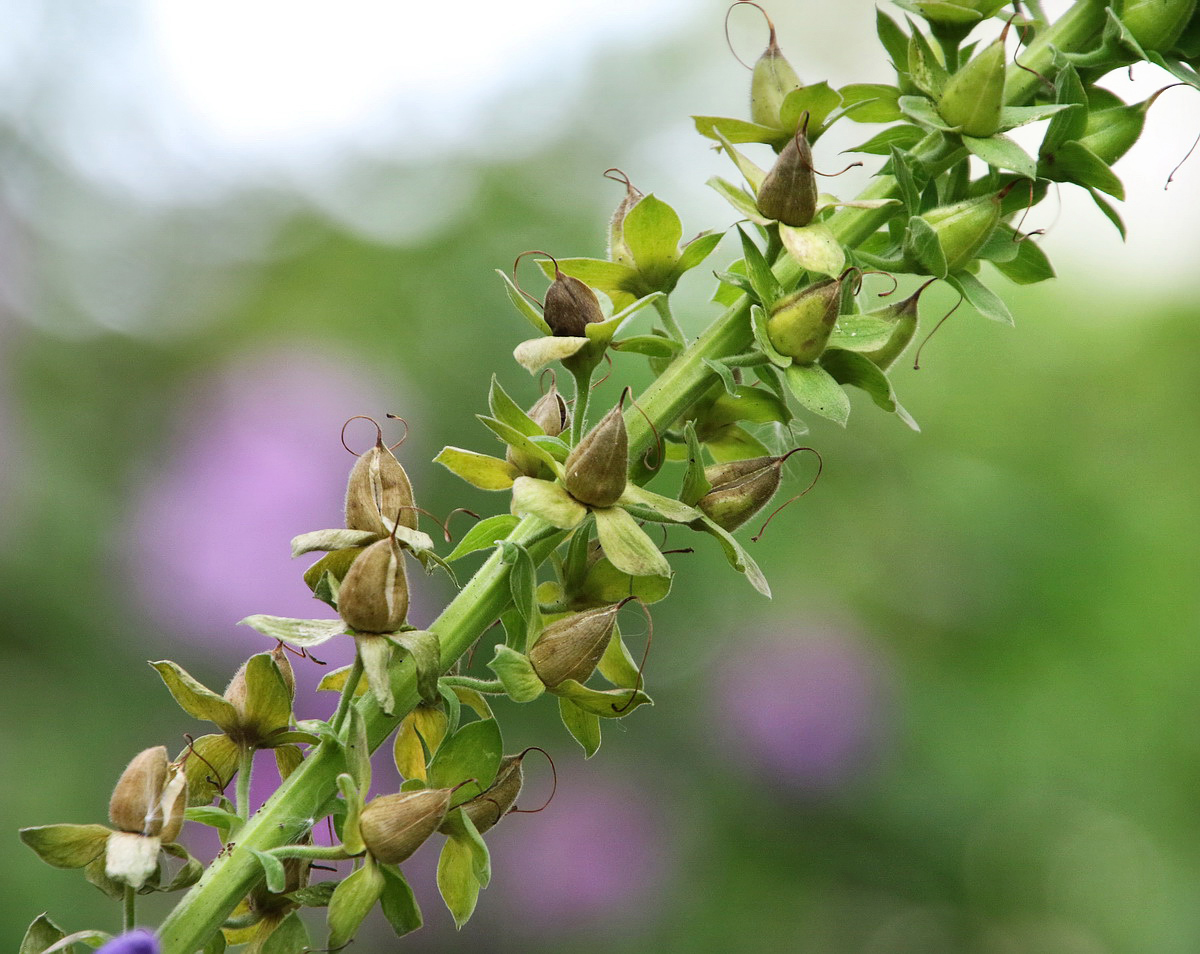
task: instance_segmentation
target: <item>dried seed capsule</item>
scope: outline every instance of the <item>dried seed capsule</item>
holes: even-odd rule
[[[778,302],[767,322],[767,335],[772,345],[782,354],[792,357],[799,364],[809,364],[816,360],[824,350],[836,322],[840,309],[843,278],[825,280],[807,287],[786,297]]]
[[[782,128],[781,112],[783,103],[788,94],[802,85],[797,74],[778,46],[774,24],[768,18],[769,34],[768,46],[755,63],[752,73],[750,109],[752,122],[775,128]]]
[[[161,797],[168,778],[169,765],[167,751],[164,746],[156,746],[142,751],[131,760],[119,779],[110,799],[109,818],[113,825],[122,831],[140,834],[158,834],[162,827]]]
[[[352,469],[348,482],[345,505],[346,528],[375,532],[382,536],[391,532],[393,520],[410,529],[417,529],[417,515],[411,482],[402,466],[380,437],[372,448],[360,456]]]
[[[579,443],[572,451],[565,462],[565,487],[574,498],[582,503],[597,507],[608,507],[614,505],[625,490],[628,473],[628,435],[620,405],[611,410]]]
[[[570,426],[571,417],[565,401],[557,389],[556,385],[552,384],[550,390],[533,405],[529,412],[529,417],[549,436],[556,437]],[[518,449],[509,446],[505,458],[527,476],[534,477],[540,476],[545,467],[539,458]]]
[[[811,149],[807,136],[808,113],[805,113],[799,128],[780,154],[759,188],[757,199],[758,210],[765,216],[790,226],[803,227],[812,221],[816,209],[818,194]]]
[[[510,811],[519,795],[523,785],[523,773],[521,765],[524,758],[523,754],[506,756],[502,760],[492,785],[480,795],[464,803],[461,807],[463,811],[470,819],[480,834],[484,833],[493,827]]]
[[[620,603],[606,606],[567,616],[548,625],[531,648],[528,655],[533,667],[545,685],[552,688],[568,678],[583,683],[594,671],[611,638]]]
[[[367,633],[389,633],[397,631],[404,623],[407,614],[409,595],[405,568],[401,549],[393,538],[389,537],[368,546],[351,566],[338,590],[338,610],[343,620],[356,631]]]
[[[450,806],[452,789],[426,789],[376,797],[364,808],[359,820],[361,837],[369,852],[377,861],[388,864],[398,864],[410,857],[441,825]]]
[[[963,66],[948,80],[938,103],[938,110],[945,121],[952,126],[960,126],[965,135],[981,138],[990,137],[1000,129],[1006,68],[1005,38],[1007,26],[1000,38]]]
[[[614,179],[614,181],[623,181],[626,188],[626,193],[611,217],[609,227],[609,241],[608,256],[610,261],[631,266],[637,265],[632,252],[624,237],[624,224],[626,216],[643,196],[642,192],[634,187],[629,179],[620,173],[624,179]],[[609,178],[608,173],[621,171],[616,169],[608,169],[604,175]]]
[[[933,227],[944,255],[948,272],[953,273],[969,264],[987,241],[999,222],[1001,213],[1000,196],[984,196],[936,208],[924,213],[921,217]]]
[[[696,506],[727,532],[735,530],[756,514],[773,498],[781,483],[783,456],[766,456],[713,465],[705,469],[705,476],[713,488],[697,502]]]
[[[1122,22],[1145,51],[1164,51],[1169,49],[1180,36],[1196,9],[1196,0],[1126,0],[1119,16]]]
[[[595,292],[581,280],[564,274],[555,263],[555,278],[546,292],[543,315],[554,336],[565,336],[584,337],[586,324],[602,322],[604,317]]]

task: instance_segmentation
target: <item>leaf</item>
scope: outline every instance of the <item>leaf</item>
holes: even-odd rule
[[[1046,119],[1067,111],[1077,112],[1086,115],[1085,111],[1078,109],[1075,105],[1064,103],[1057,103],[1028,106],[1003,106],[1001,112],[1000,127],[1001,131],[1007,131],[1031,123]]]
[[[335,636],[347,633],[347,626],[342,620],[308,619],[296,619],[258,614],[241,619],[237,625],[246,625],[265,636],[282,641],[298,648],[317,647]],[[155,668],[159,668],[160,663],[151,663]]]
[[[44,949],[43,954],[55,954],[62,951],[73,951],[75,943],[82,943],[92,948],[98,948],[112,940],[113,936],[104,931],[84,929],[65,936]]]
[[[310,937],[304,923],[297,913],[293,911],[285,917],[265,941],[259,950],[261,954],[303,954],[310,949]]]
[[[1018,252],[1012,260],[1005,262],[993,262],[996,268],[1014,283],[1024,285],[1037,283],[1055,277],[1055,272],[1045,253],[1039,245],[1031,239],[1027,238],[1015,243]]]
[[[996,135],[985,138],[978,138],[963,134],[960,139],[970,152],[994,168],[1011,170],[1024,177],[1031,179],[1037,179],[1037,163],[1014,141],[1002,135]]]
[[[672,358],[678,354],[681,349],[677,343],[669,339],[654,335],[641,335],[614,341],[611,348],[615,351],[640,354],[652,357],[667,358]]]
[[[901,96],[898,101],[898,105],[902,113],[912,119],[919,125],[932,130],[947,132],[959,132],[959,127],[949,125],[940,115],[930,100],[922,96]]]
[[[588,509],[571,497],[560,484],[523,476],[516,479],[513,486],[512,511],[517,514],[532,514],[561,529],[573,529],[587,517]]]
[[[844,427],[850,411],[849,399],[834,379],[819,365],[793,365],[784,370],[785,380],[795,398],[803,407]]]
[[[692,506],[713,488],[705,475],[703,457],[699,441],[696,435],[694,423],[689,421],[683,429],[688,450],[688,465],[680,495],[681,500]]]
[[[760,301],[765,309],[772,309],[777,301],[784,296],[784,290],[758,247],[739,226],[737,230],[741,243],[748,277]]]
[[[907,213],[911,216],[917,216],[920,211],[920,192],[911,168],[905,155],[898,148],[892,147],[890,167],[892,175],[896,180],[900,198]]]
[[[728,140],[721,138],[718,131],[717,136],[722,145],[725,152],[735,164],[744,178],[756,195],[762,183],[766,176],[766,172],[749,159],[732,145]]]
[[[936,232],[931,224],[919,216],[911,216],[908,221],[905,234],[904,249],[906,257],[930,275],[939,278],[946,277],[948,270],[945,254]]]
[[[774,144],[781,141],[786,142],[790,137],[786,131],[739,119],[709,116],[692,116],[696,131],[707,138],[719,141],[723,138],[731,143],[755,143]]]
[[[439,698],[437,684],[441,669],[441,650],[439,638],[432,632],[414,629],[391,634],[391,641],[399,646],[412,661],[416,674],[416,684],[419,696],[428,705],[434,704]]]
[[[451,788],[473,778],[478,786],[465,785],[456,792],[450,805],[454,807],[485,791],[493,782],[503,754],[503,741],[498,723],[493,719],[469,722],[446,739],[428,767],[429,785],[435,788]]]
[[[531,556],[520,544],[506,542],[501,544],[503,560],[512,567],[508,578],[514,606],[525,622],[527,634],[541,631],[541,620],[536,593],[537,583],[537,572]]]
[[[34,919],[27,929],[20,946],[18,954],[41,954],[46,948],[65,938],[65,932],[59,928],[43,913]]]
[[[283,863],[279,858],[272,854],[249,847],[250,852],[259,862],[265,875],[265,882],[269,891],[276,894],[283,893],[286,889],[287,877]]]
[[[470,843],[455,837],[447,838],[440,855],[437,872],[437,882],[440,894],[453,917],[457,928],[461,929],[474,912],[481,886],[473,870],[473,852]]]
[[[1096,190],[1089,190],[1089,193],[1097,206],[1101,211],[1105,215],[1118,231],[1124,241],[1126,237],[1126,228],[1120,215],[1114,207],[1107,201],[1106,201]]]
[[[592,713],[585,712],[564,696],[559,696],[559,709],[562,722],[572,736],[582,746],[586,758],[590,758],[600,749],[601,737],[599,717]]]
[[[853,121],[863,123],[891,123],[899,121],[902,115],[897,104],[899,89],[894,86],[882,84],[850,84],[838,90],[842,100],[843,114]]]
[[[533,306],[517,288],[510,277],[503,270],[497,269],[496,272],[504,282],[506,292],[510,300],[517,309],[541,334],[549,336],[552,332],[541,313]]]
[[[199,860],[191,856],[183,846],[177,843],[166,843],[161,846],[163,852],[173,857],[185,861],[168,884],[158,889],[164,892],[172,892],[182,890],[196,883],[204,872],[204,867]]]
[[[627,213],[623,225],[623,236],[632,254],[639,272],[647,276],[656,276],[670,274],[679,255],[678,249],[682,236],[682,224],[674,209],[651,193],[639,200]]]
[[[768,582],[756,562],[734,537],[705,515],[693,528],[706,532],[715,537],[721,545],[727,560],[734,569],[744,574],[757,591],[768,598],[772,595]]]
[[[55,824],[20,829],[19,838],[37,854],[42,861],[54,867],[70,869],[84,867],[100,855],[104,850],[111,830],[102,825]]]
[[[709,178],[706,184],[724,198],[740,216],[760,225],[768,225],[772,220],[763,215],[758,209],[753,196],[721,177],[714,176]]]
[[[1010,325],[1015,324],[1010,311],[999,297],[980,282],[978,278],[968,272],[961,271],[947,277],[947,281],[962,293],[969,303],[984,317]]]
[[[609,690],[598,690],[589,688],[573,679],[565,679],[554,687],[552,691],[561,698],[565,698],[582,711],[600,718],[622,718],[643,704],[654,705],[649,696],[641,690],[634,691],[629,688],[621,688]]]
[[[916,126],[908,124],[900,124],[889,127],[877,134],[858,146],[843,150],[848,152],[878,155],[890,155],[893,147],[900,150],[908,150],[917,144],[926,134],[924,130]]]
[[[678,260],[675,266],[675,274],[681,274],[696,267],[708,257],[716,248],[724,237],[724,232],[711,232],[696,237],[681,248]]]
[[[380,898],[381,909],[396,935],[400,937],[417,930],[423,926],[422,914],[411,889],[398,867],[391,865],[381,865],[380,869],[384,876],[385,883]]]
[[[721,381],[726,393],[731,394],[736,393],[737,382],[728,364],[720,361],[704,358],[702,364],[717,375]]]
[[[880,408],[890,413],[895,413],[914,430],[920,430],[914,420],[895,398],[890,380],[881,368],[864,355],[840,349],[827,349],[821,358],[821,365],[842,385],[852,385],[866,392]]]
[[[1120,200],[1126,198],[1123,183],[1107,164],[1086,146],[1079,142],[1067,142],[1055,153],[1053,164],[1043,162],[1042,173],[1058,181],[1072,182],[1087,188],[1102,191]]]
[[[1042,154],[1055,152],[1063,143],[1081,138],[1086,133],[1088,110],[1087,95],[1074,66],[1068,63],[1058,73],[1055,79],[1056,91],[1055,102],[1065,107],[1083,107],[1064,109],[1053,116],[1047,127],[1041,146]],[[1002,116],[1006,110],[1002,110]]]
[[[238,722],[237,712],[232,704],[197,681],[178,665],[168,660],[149,663],[159,673],[175,700],[186,713],[196,718],[215,723],[227,733],[232,729],[236,730]]]
[[[294,537],[291,542],[291,554],[294,558],[309,552],[320,551],[333,551],[364,546],[379,539],[379,535],[373,531],[345,529],[329,529],[310,532]]]
[[[328,948],[338,948],[344,946],[352,940],[360,925],[382,894],[386,884],[385,877],[374,862],[369,859],[364,866],[353,872],[338,885],[330,899],[327,918],[329,929]]]
[[[536,373],[546,366],[557,360],[562,360],[576,354],[590,342],[587,337],[562,336],[531,339],[522,342],[513,350],[513,357],[519,364],[531,373]]]
[[[907,57],[909,76],[913,83],[930,96],[936,98],[940,97],[949,75],[923,33],[916,26],[909,18],[910,32]]]
[[[878,36],[893,64],[899,70],[906,70],[907,66],[908,37],[900,27],[878,7],[876,13],[876,28]]]
[[[188,808],[185,813],[186,820],[213,827],[226,835],[234,830],[240,825],[242,820],[236,814],[214,806],[198,806]]]
[[[635,576],[671,576],[671,566],[654,543],[627,512],[619,507],[593,509],[600,544],[606,556],[618,569]]]
[[[324,675],[317,686],[317,691],[341,691],[345,685],[351,670],[351,666],[343,666]],[[360,681],[356,688],[355,697],[361,696],[367,688],[364,682]]]
[[[488,666],[497,675],[510,698],[516,703],[527,703],[537,698],[546,690],[543,682],[537,675],[528,657],[505,645],[501,644],[495,647],[495,654]]]
[[[364,795],[369,791],[372,774],[369,745],[364,722],[360,709],[356,706],[350,706],[342,743],[347,771],[357,790]]]
[[[785,129],[794,130],[799,126],[804,112],[808,112],[810,137],[815,139],[828,117],[842,102],[841,95],[829,87],[828,82],[823,81],[792,89],[784,99],[780,108],[780,120]]]
[[[393,644],[384,634],[355,634],[358,654],[361,660],[366,681],[380,709],[387,715],[392,715],[395,703],[391,682],[390,665]]]
[[[845,264],[845,253],[840,243],[827,225],[817,223],[802,227],[795,227],[780,223],[779,233],[785,247],[789,253],[805,270],[829,276],[836,276],[841,272]]]
[[[484,519],[470,528],[447,558],[450,561],[455,561],[473,552],[483,549],[490,549],[500,540],[506,538],[519,523],[519,518],[510,514],[501,514]]]

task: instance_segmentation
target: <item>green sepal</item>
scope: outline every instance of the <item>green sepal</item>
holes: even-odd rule
[[[514,606],[524,621],[527,641],[532,639],[536,633],[540,633],[543,625],[537,598],[537,570],[532,558],[526,549],[519,544],[504,541],[500,545],[503,562],[513,567],[509,574],[509,584]]]
[[[206,805],[223,791],[223,786],[228,785],[237,770],[239,751],[237,744],[223,733],[214,733],[198,737],[190,746],[193,754],[186,760],[184,768],[188,781],[188,807]]]
[[[485,791],[493,782],[503,754],[503,741],[498,723],[493,719],[469,722],[447,737],[428,766],[428,779],[430,788],[451,788],[473,778],[476,785],[464,785],[452,796],[451,807],[455,807]]]
[[[497,419],[484,415],[476,415],[477,419],[487,426],[501,441],[527,454],[534,456],[548,466],[552,472],[559,473],[561,469],[557,460],[546,446]],[[571,340],[561,338],[552,340]]]
[[[620,352],[641,354],[649,357],[672,358],[681,350],[680,346],[672,340],[655,335],[641,335],[613,341],[612,349]]]
[[[651,519],[662,522],[689,523],[699,517],[700,513],[691,506],[673,498],[658,494],[630,482],[623,492],[619,502],[623,506],[635,507],[642,511],[649,511]]]
[[[411,888],[396,865],[380,865],[379,869],[383,873],[385,884],[380,896],[381,909],[396,935],[400,937],[417,930],[423,926],[423,918]]]
[[[921,430],[916,422],[896,399],[890,381],[885,372],[865,355],[837,348],[830,348],[825,351],[820,360],[822,366],[839,384],[855,386],[866,392],[878,407],[890,413],[895,413],[906,424],[915,431]]]
[[[845,152],[860,153],[875,155],[890,155],[893,149],[909,150],[924,138],[926,134],[925,130],[910,124],[904,123],[889,127],[857,146],[844,150]]]
[[[370,750],[364,720],[358,707],[351,705],[348,710],[348,716],[341,740],[347,772],[359,793],[369,792],[372,775],[372,769],[370,759]]]
[[[240,620],[237,625],[246,625],[263,635],[302,649],[319,646],[335,636],[345,634],[347,630],[346,624],[340,620],[287,618],[261,614],[256,614]],[[151,663],[155,668],[159,668],[160,663]],[[196,714],[188,710],[190,714]]]
[[[646,604],[659,602],[669,594],[672,582],[670,577],[648,575],[636,576],[624,572],[616,568],[609,559],[602,557],[590,565],[572,603],[585,607],[601,606],[633,596]]]
[[[688,464],[679,498],[690,506],[694,506],[697,501],[712,489],[711,483],[706,478],[704,472],[704,459],[694,423],[689,421],[684,427],[684,433],[688,454],[687,458]]]
[[[334,949],[342,947],[351,941],[362,922],[383,893],[386,883],[385,875],[368,855],[364,866],[353,872],[338,885],[330,899],[327,918],[329,930],[328,947]]]
[[[1001,109],[1000,131],[1008,131],[1035,122],[1065,114],[1078,114],[1086,117],[1086,110],[1078,109],[1075,104],[1065,103],[1055,103],[1026,106],[1006,106]]]
[[[906,96],[898,98],[898,105],[902,113],[917,124],[930,130],[956,133],[961,131],[959,127],[948,124],[937,111],[932,102],[924,96]]]
[[[185,814],[186,820],[212,827],[222,833],[222,841],[241,824],[242,820],[237,814],[215,806],[202,805],[187,808]]]
[[[755,342],[771,363],[784,370],[792,364],[792,358],[779,352],[771,342],[767,329],[768,316],[765,309],[757,305],[752,305],[750,310],[751,326]]]
[[[1014,322],[1011,313],[1001,298],[989,289],[974,275],[961,271],[947,277],[947,282],[960,291],[969,303],[984,317],[1012,326]]]
[[[511,508],[514,514],[532,514],[561,529],[567,530],[575,528],[587,517],[588,509],[577,501],[558,483],[521,476],[514,482]]]
[[[167,893],[185,889],[195,884],[200,878],[204,872],[204,867],[199,860],[195,858],[181,845],[177,843],[165,843],[160,846],[164,853],[184,862],[167,885],[155,888],[156,891]]]
[[[477,488],[490,491],[511,489],[513,480],[522,472],[506,460],[451,446],[445,446],[433,460],[459,477]]]
[[[599,259],[581,258],[558,259],[558,266],[564,274],[577,278],[591,287],[604,293],[613,303],[615,308],[623,308],[636,300],[639,293],[639,273],[634,267],[620,263]],[[548,276],[553,276],[553,263],[538,261]]]
[[[393,738],[393,759],[401,777],[427,779],[427,763],[436,752],[448,732],[448,719],[441,709],[427,706],[418,706],[405,716]]]
[[[784,128],[793,132],[798,128],[805,112],[809,113],[808,139],[814,143],[824,130],[827,118],[843,102],[840,93],[830,88],[827,82],[822,81],[800,87],[789,92],[784,99],[780,109],[780,119]]]
[[[103,931],[92,929],[84,929],[65,936],[43,949],[42,954],[60,954],[60,952],[75,952],[75,944],[83,944],[90,948],[99,948],[113,939],[113,935]]]
[[[511,514],[500,514],[484,519],[470,528],[447,558],[448,561],[454,561],[479,550],[492,548],[495,544],[509,535],[519,522],[519,518]]]
[[[617,505],[609,508],[593,508],[598,537],[605,554],[616,568],[633,576],[652,576],[669,577],[672,571],[669,563],[655,544],[629,513]]]
[[[641,276],[652,290],[670,290],[675,285],[671,278],[679,254],[678,249],[682,236],[682,223],[674,209],[651,193],[644,196],[628,211],[623,224],[623,234]]]
[[[198,954],[225,954],[227,943],[224,933],[218,930],[213,935]]]
[[[879,8],[876,7],[876,29],[877,35],[889,56],[894,67],[899,71],[907,72],[908,37],[900,26]]]
[[[640,706],[646,704],[653,705],[651,698],[640,689],[622,688],[607,690],[599,690],[590,688],[573,679],[565,679],[549,691],[568,700],[581,711],[603,718],[622,718]]]
[[[487,664],[500,680],[510,698],[516,703],[527,703],[537,698],[546,690],[544,685],[526,656],[505,645],[496,645],[493,660]]]
[[[318,684],[317,691],[335,691],[340,692],[344,687],[352,667],[345,666],[331,671],[324,675]],[[363,695],[367,690],[366,682],[360,681],[355,690],[355,697]]]
[[[1074,65],[1068,64],[1058,71],[1055,81],[1055,102],[1065,108],[1052,117],[1046,129],[1040,148],[1043,155],[1053,153],[1066,142],[1079,139],[1086,133],[1088,112],[1087,94]]]
[[[355,634],[357,651],[363,667],[363,672],[368,686],[381,710],[389,716],[394,712],[394,697],[391,685],[390,665],[393,643],[383,634]]]
[[[890,339],[896,322],[880,318],[868,313],[840,315],[829,339],[828,346],[851,351],[873,351],[884,346]]]
[[[350,548],[330,552],[310,566],[303,574],[304,581],[314,593],[314,597],[328,603],[336,608],[337,588],[356,558],[366,548]]]
[[[743,428],[733,423],[710,431],[706,431],[704,437],[705,446],[716,462],[721,463],[748,458],[768,455],[772,452],[768,447]]]
[[[1055,277],[1055,272],[1044,251],[1037,243],[1027,238],[1014,243],[1018,252],[1012,259],[1002,262],[992,261],[996,268],[1014,283],[1022,285],[1034,284]]]
[[[614,626],[613,634],[598,665],[597,669],[606,680],[618,688],[631,689],[640,685],[640,677],[639,667],[628,650],[621,636],[619,628]]]
[[[706,532],[716,538],[721,545],[727,560],[734,569],[743,574],[755,589],[767,598],[771,598],[771,590],[765,576],[755,561],[740,543],[727,531],[705,516],[696,524],[692,525],[693,529]]]
[[[850,84],[838,90],[841,97],[844,116],[853,121],[863,123],[890,123],[897,122],[903,117],[897,104],[900,92],[897,87],[884,84]]]
[[[928,221],[919,216],[912,216],[908,221],[905,232],[903,251],[906,259],[921,269],[925,273],[938,278],[945,278],[948,273],[946,257],[936,231]]]
[[[1081,142],[1072,141],[1064,144],[1055,152],[1053,164],[1043,161],[1040,171],[1043,176],[1059,181],[1075,183],[1089,189],[1097,189],[1123,201],[1125,197],[1124,186],[1120,179],[1107,164]]]
[[[580,708],[563,695],[558,696],[560,718],[570,734],[582,746],[586,758],[591,758],[599,749],[601,742],[601,734],[599,717]]]
[[[338,882],[332,881],[325,881],[305,886],[289,893],[288,898],[296,903],[306,907],[327,907]]]
[[[674,269],[676,277],[700,265],[716,248],[724,237],[724,232],[707,232],[699,235],[681,247]]]
[[[760,302],[766,310],[770,311],[784,294],[784,289],[774,274],[758,247],[739,226],[737,230],[741,243],[748,277]]]
[[[552,332],[541,313],[531,304],[517,288],[510,277],[503,270],[497,269],[496,272],[504,282],[507,295],[520,314],[524,317],[543,335],[550,336]]]
[[[368,788],[358,786],[350,773],[341,773],[337,776],[336,783],[341,794],[345,813],[337,829],[342,840],[342,848],[348,855],[356,856],[365,851],[366,847],[362,837],[359,821],[365,805],[365,798]]]
[[[721,143],[724,151],[734,163],[743,177],[756,195],[767,173],[733,146],[730,142],[722,137],[718,133],[717,138]]]
[[[844,427],[848,419],[850,408],[848,397],[832,376],[818,364],[804,365],[793,364],[784,370],[784,378],[796,400],[805,408]]]
[[[306,926],[297,912],[293,911],[286,916],[263,942],[256,954],[302,954],[310,950],[311,941]]]
[[[247,662],[244,671],[246,690],[243,711],[239,720],[239,731],[253,735],[256,741],[263,741],[280,730],[288,727],[292,720],[292,705],[294,690],[289,688],[272,653],[265,652],[253,655]]]
[[[513,351],[513,358],[533,375],[555,361],[562,361],[572,357],[588,346],[589,341],[586,337],[570,336],[549,336],[522,341]]]
[[[365,546],[379,539],[379,535],[373,531],[337,528],[309,532],[294,537],[291,542],[291,556],[295,558],[306,553],[318,551],[334,551]]]
[[[763,215],[758,209],[753,196],[743,189],[718,176],[708,178],[706,184],[724,198],[740,216],[759,225],[768,225],[772,220]]]
[[[70,869],[84,867],[103,853],[111,830],[105,826],[96,824],[54,824],[20,829],[19,838],[37,854],[42,861],[54,867]]]
[[[125,884],[109,877],[106,872],[106,856],[102,854],[91,861],[83,869],[85,879],[112,900],[119,901],[123,899],[125,891]]]
[[[1127,235],[1126,228],[1120,215],[1114,207],[1095,190],[1088,190],[1094,202],[1100,210],[1118,231],[1122,239],[1125,240]]]
[[[47,914],[43,913],[35,918],[26,931],[19,948],[18,954],[42,954],[45,950],[64,938],[66,934],[49,919]]]
[[[238,726],[237,712],[232,704],[222,696],[201,684],[175,663],[168,660],[149,663],[160,675],[175,700],[185,712],[195,718],[215,723],[225,732],[236,731]]]
[[[439,697],[437,683],[441,669],[441,655],[439,639],[433,632],[413,629],[391,634],[389,638],[412,660],[416,673],[416,683],[419,695],[424,702],[431,705],[435,703]]]
[[[287,876],[283,862],[273,854],[250,847],[249,850],[258,862],[264,873],[266,887],[271,893],[280,894],[286,892]]]
[[[704,137],[718,141],[723,139],[733,144],[750,143],[761,143],[782,148],[791,137],[791,133],[785,130],[735,118],[694,115],[692,118],[697,132]]]
[[[892,176],[896,179],[901,201],[906,212],[911,216],[917,216],[921,210],[920,191],[915,175],[906,155],[899,148],[893,147],[888,165]]]
[[[907,60],[907,71],[912,82],[927,95],[935,98],[940,97],[949,79],[949,74],[924,35],[909,18],[910,35],[908,39]]]
[[[984,138],[978,138],[963,134],[960,138],[969,151],[993,168],[1010,170],[1028,179],[1036,179],[1038,175],[1037,162],[1011,139],[999,134]]]
[[[780,223],[778,228],[781,240],[790,255],[807,271],[836,278],[845,265],[845,252],[830,228],[821,222],[801,227],[795,227]]]
[[[703,358],[702,364],[717,375],[721,382],[724,389],[727,394],[732,394],[736,392],[737,382],[733,375],[731,367],[726,361]]]
[[[474,857],[471,842],[452,837],[447,839],[440,854],[437,871],[437,882],[440,894],[453,917],[457,929],[461,929],[475,911],[481,885],[474,871]]]

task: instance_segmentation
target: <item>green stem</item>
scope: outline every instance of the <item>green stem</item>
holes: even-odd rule
[[[346,852],[342,846],[296,845],[288,845],[270,850],[270,854],[281,859],[292,858],[298,858],[316,860],[328,860],[337,861],[346,860],[354,856]]]
[[[337,708],[331,721],[331,726],[335,733],[340,732],[348,711],[350,703],[354,697],[363,672],[363,666],[361,655],[357,651],[340,696]]]
[[[251,849],[265,851],[298,841],[313,821],[329,812],[338,774],[347,768],[338,746],[326,741],[320,743],[239,833],[235,849],[215,861],[166,918],[158,932],[163,954],[195,954],[263,875]],[[716,375],[702,363],[705,358],[716,359],[744,351],[751,341],[748,300],[743,297],[672,363],[647,390],[637,405],[660,430],[673,425],[712,388]],[[451,668],[510,603],[509,570],[496,550],[429,627],[441,640],[443,672]],[[1022,57],[1022,62],[1041,73],[1050,73],[1054,48],[1067,53],[1084,49],[1103,25],[1103,5],[1095,0],[1079,0],[1057,23],[1041,33]],[[384,716],[370,693],[354,703],[362,712],[372,750],[385,741],[405,714],[419,702],[413,670],[406,667],[394,677],[395,716]],[[842,208],[827,222],[840,242],[854,248],[887,222],[893,209],[870,210]],[[541,562],[566,536],[533,517],[524,517],[507,538],[528,548],[536,564]],[[630,438],[630,459],[637,462],[654,443],[653,429],[639,411],[632,408],[625,414]],[[928,169],[946,168],[963,155],[938,136],[918,146],[931,154],[921,158]],[[1021,70],[1012,70],[1006,91],[1009,104],[1027,102],[1041,80]],[[883,175],[875,179],[860,198],[891,198],[896,191],[896,180]],[[801,270],[788,255],[775,264],[775,271],[786,286],[799,281]]]
[[[244,821],[248,819],[250,814],[249,810],[250,790],[253,762],[254,750],[253,746],[243,744],[239,748],[239,760],[236,785],[235,808],[238,817]]]
[[[490,680],[466,676],[446,676],[439,680],[439,685],[469,689],[483,694],[504,695],[506,690],[499,679]]]
[[[123,895],[123,915],[122,919],[123,925],[122,932],[128,932],[133,930],[136,926],[136,890],[130,885],[125,885]]]
[[[668,334],[672,339],[680,344],[686,344],[686,340],[681,327],[673,315],[670,306],[668,296],[664,295],[653,300],[654,306],[662,320]]]
[[[572,413],[571,442],[573,446],[577,445],[582,437],[585,429],[591,382],[591,370],[587,372],[574,371],[573,376],[575,387],[575,398]]]

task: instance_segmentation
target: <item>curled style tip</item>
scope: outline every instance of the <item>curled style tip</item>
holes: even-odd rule
[[[920,370],[920,356],[923,349],[933,336],[953,313],[960,307],[964,299],[963,295],[960,293],[959,299],[951,309],[941,318],[930,332],[926,336],[918,348],[914,357],[913,370]]]
[[[792,455],[801,452],[810,452],[816,456],[818,463],[817,471],[806,488],[786,501],[775,509],[767,518],[756,534],[751,539],[755,544],[761,539],[770,523],[777,514],[796,500],[810,492],[816,485],[823,471],[823,458],[815,448],[808,446],[803,446],[792,449],[777,459],[777,464],[781,467]]]
[[[729,18],[734,9],[745,6],[754,7],[762,14],[768,26],[769,34],[767,50],[776,49],[778,45],[777,41],[775,25],[763,7],[752,0],[735,0],[727,10],[724,21],[724,33],[727,46],[737,62],[748,70],[753,70],[751,66],[741,59],[734,48],[729,33]]]
[[[542,255],[548,258],[554,264],[556,277],[561,274],[557,260],[554,256],[547,252],[535,249],[533,250],[527,250],[519,254],[514,261],[512,268],[513,276],[513,283],[520,293],[544,309],[544,301],[526,291],[521,285],[517,277],[517,269],[520,262],[526,255]]]
[[[643,684],[643,675],[653,637],[653,621],[647,606],[639,597],[631,596],[622,600],[619,606],[623,606],[632,600],[636,600],[646,617],[648,626],[646,646],[638,669],[635,684],[630,693],[629,699],[623,704],[619,706],[615,702],[611,705],[613,712],[618,713],[626,711],[634,701]]]
[[[538,746],[527,746],[517,757],[522,760],[529,751],[538,751],[546,758],[550,765],[552,773],[552,791],[543,804],[537,809],[520,809],[513,807],[510,811],[513,813],[537,813],[546,809],[549,805],[555,796],[557,788],[557,775],[555,763],[552,758],[546,750]]]
[[[382,434],[382,429],[379,423],[372,417],[365,415],[356,415],[347,419],[341,428],[340,437],[341,443],[344,449],[353,456],[357,457],[361,456],[360,453],[356,452],[347,445],[345,438],[345,433],[348,426],[355,420],[365,420],[370,422],[375,428],[377,433],[376,446],[380,445],[383,441]]]

